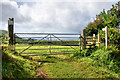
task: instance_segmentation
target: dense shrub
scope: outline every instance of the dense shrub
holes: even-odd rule
[[[103,27],[108,26],[108,28],[117,28],[119,24],[119,19],[120,21],[119,15],[120,11],[118,10],[118,6],[120,3],[120,1],[114,5],[111,6],[113,7],[109,10],[107,10],[107,13],[104,8],[103,11],[97,15],[96,16],[95,20],[94,21],[89,23],[86,28],[86,35],[88,36],[92,36],[94,34],[98,34],[98,31],[101,30],[103,29],[101,28],[105,28]]]
[[[112,44],[119,45],[120,43],[120,34],[118,29],[116,28],[108,28],[108,45],[112,45],[110,44],[114,45]],[[105,39],[105,32],[101,31],[100,32],[101,39],[104,43]]]
[[[116,73],[120,71],[119,66],[120,68],[120,61],[119,63],[120,57],[118,48],[115,48],[117,47],[113,45],[111,46],[106,50],[105,47],[101,47],[96,50],[97,51],[92,52],[92,55],[91,53],[90,58],[91,58],[95,61],[93,62],[94,64],[92,65],[98,65],[104,67],[105,67],[116,72]]]
[[[88,49],[82,50],[81,53],[72,54],[71,57],[74,58],[79,58],[80,60],[81,57],[85,57],[90,58],[94,61],[93,62],[89,64],[91,65],[103,67],[107,69],[111,70],[117,73],[118,73],[119,70],[120,72],[120,61],[119,63],[120,59],[120,53],[119,55],[120,51],[116,46],[117,45],[113,45],[109,46],[107,50],[106,49],[103,44],[102,46],[101,44],[100,48]]]

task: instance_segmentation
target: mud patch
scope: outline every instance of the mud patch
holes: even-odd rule
[[[48,74],[47,76],[45,70],[42,69],[42,67],[40,67],[36,69],[36,74],[39,78],[43,78],[44,79],[48,78]]]

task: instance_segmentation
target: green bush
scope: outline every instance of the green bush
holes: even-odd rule
[[[95,60],[99,60],[99,61],[104,63],[107,64],[107,62],[106,61],[110,59],[110,56],[108,52],[102,49],[98,49],[98,50],[91,54],[90,57]]]
[[[108,49],[112,57],[114,56],[117,61],[119,61],[120,59],[120,51],[117,47],[116,45],[112,45],[108,47]]]
[[[115,44],[115,45],[119,45],[120,41],[120,34],[118,29],[116,28],[108,28],[108,45]],[[104,42],[105,40],[105,32],[100,31],[101,40]]]
[[[83,50],[79,53],[71,54],[70,57],[73,58],[73,57],[77,58],[90,56],[92,52],[93,52],[99,47],[97,47],[93,49],[87,49]]]
[[[107,69],[112,70],[116,72],[116,74],[119,70],[120,72],[119,66],[120,68],[119,64],[120,65],[119,59],[120,61],[119,56],[120,58],[119,51],[116,47],[115,49],[116,46],[110,46],[107,51],[105,48],[106,47],[101,47],[96,50],[97,51],[92,52],[91,56],[90,54],[90,59],[91,57],[94,61],[94,62],[90,64],[94,65],[98,65],[99,66],[109,68]]]

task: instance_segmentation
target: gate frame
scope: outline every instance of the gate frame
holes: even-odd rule
[[[51,34],[53,37],[52,38],[54,37],[56,39],[59,40],[60,42],[62,42],[62,43],[65,42],[66,44],[65,46],[67,45],[68,46],[78,52],[78,50],[76,50],[74,47],[71,47],[74,46],[74,45],[70,45],[66,41],[61,40],[59,37],[56,37],[56,35],[78,35],[79,37],[74,37],[74,38],[78,38],[77,42],[79,42],[79,44],[78,45],[75,45],[75,46],[79,46],[79,49],[81,54],[81,34],[72,34],[70,33],[70,34],[66,33],[65,34],[62,34],[62,33],[15,33],[15,36],[16,34],[32,34],[32,35],[36,35],[37,34],[37,35],[40,35],[41,34],[41,35],[46,35],[45,37],[37,37],[37,38],[43,38],[36,42],[35,42],[35,45],[36,43],[40,43],[41,42],[41,40],[44,40],[45,38],[51,38]],[[28,50],[30,47],[34,46],[34,43],[32,45],[29,45],[29,47],[28,47],[19,53],[19,54],[24,52],[24,51]],[[31,38],[31,37],[21,37],[21,38]],[[62,37],[62,38],[66,38],[66,37]],[[73,37],[69,37],[69,38],[73,38]],[[15,44],[16,44],[16,40],[15,40]],[[48,46],[51,46],[51,45],[48,45]],[[55,48],[52,48],[50,50]],[[15,38],[17,38],[16,36]],[[34,37],[35,39],[36,37]],[[50,55],[49,53],[48,55]],[[51,55],[53,55],[52,53]],[[50,39],[51,42],[51,39]],[[80,42],[79,39],[80,39]],[[62,46],[62,45],[59,45]],[[58,55],[60,54],[60,53]],[[50,37],[49,36],[50,36]],[[68,38],[68,37],[67,38]],[[49,40],[48,40],[49,41]],[[69,42],[69,41],[68,41]],[[68,45],[67,44],[68,44]],[[63,54],[63,53],[62,53]]]

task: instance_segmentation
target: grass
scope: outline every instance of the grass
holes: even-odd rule
[[[28,59],[26,59],[20,56],[15,55],[11,52],[8,52],[10,51],[4,49],[3,51],[2,60],[2,74],[3,78],[11,78],[15,79],[24,78],[37,78],[35,70],[38,65],[38,63],[34,61],[32,61]]]
[[[24,78],[25,77],[34,77],[34,78],[38,77],[35,73],[35,67],[38,62],[42,62],[41,67],[40,65],[41,70],[43,70],[45,75],[47,75],[47,78],[119,78],[119,73],[116,72],[112,69],[115,68],[116,70],[117,66],[112,66],[117,64],[114,63],[115,60],[111,59],[109,59],[110,57],[108,54],[112,53],[111,54],[116,50],[111,50],[111,49],[107,51],[104,51],[104,47],[102,45],[101,48],[98,48],[89,50],[87,49],[81,52],[81,54],[74,51],[74,49],[57,49],[53,49],[52,52],[61,52],[70,51],[74,52],[74,54],[56,55],[38,56],[32,56],[27,59],[23,58],[24,57],[17,56],[12,53],[6,55],[4,60],[5,60],[3,64],[3,76],[6,77],[12,77],[16,78],[20,77]],[[26,51],[29,55],[31,51],[32,53],[30,54],[40,54],[40,52],[47,54],[51,54],[49,52],[49,50],[26,50]],[[26,48],[28,47],[28,45],[21,47],[21,45],[17,45],[16,48],[17,52],[19,53],[20,52]],[[35,49],[50,48],[50,46],[33,46],[29,49]],[[68,48],[68,46],[51,46],[51,48],[64,48]],[[77,48],[74,46],[75,49],[79,51],[79,48]],[[21,72],[18,76],[17,71],[19,71]],[[6,66],[11,66],[7,69],[6,70]],[[15,68],[15,70],[12,69],[13,65]],[[18,49],[23,49],[21,50],[17,50]],[[25,55],[27,54],[23,54],[21,55]],[[32,59],[32,61],[30,60],[29,59]],[[6,57],[9,56],[9,58]],[[37,68],[39,69],[38,66]],[[11,71],[10,69],[11,67]],[[36,53],[37,52],[39,53]]]
[[[44,57],[44,58],[40,56],[39,58],[37,57],[33,57],[33,59],[39,62],[43,62],[42,66],[41,64],[42,68],[42,69],[46,71],[46,76],[47,74],[49,78],[115,78],[113,77],[118,78],[118,75],[113,72],[112,72],[109,70],[107,70],[103,68],[90,65],[90,62],[91,64],[93,60],[89,58],[85,57],[81,57],[80,59],[72,59],[65,55],[61,55],[63,56],[48,56]]]

